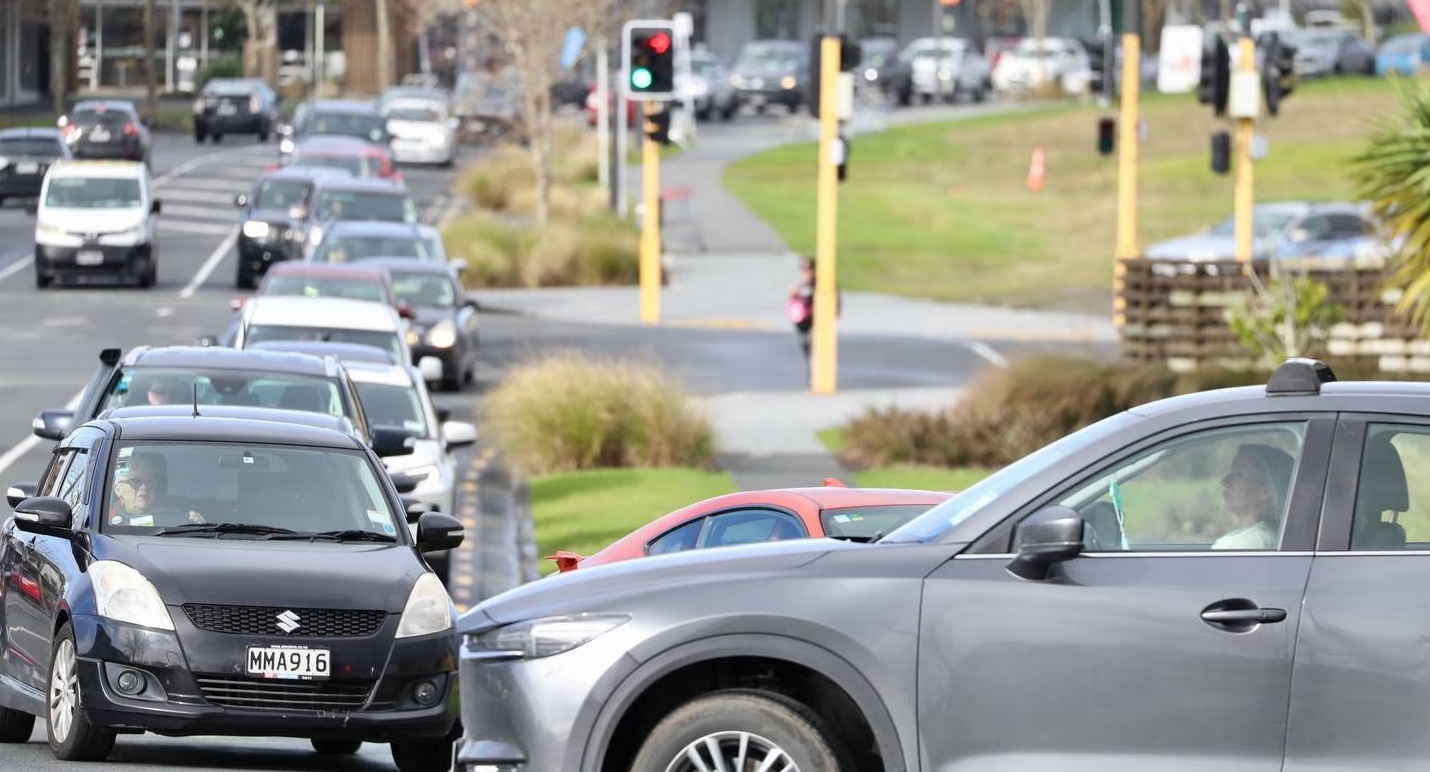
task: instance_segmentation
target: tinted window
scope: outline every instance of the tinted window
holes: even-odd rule
[[[0,156],[26,156],[57,157],[62,153],[58,140],[50,138],[8,138],[0,140]]]
[[[251,371],[155,368],[129,368],[105,397],[101,410],[136,405],[165,404],[189,404],[193,402],[195,385],[199,404],[254,406],[299,410],[338,416],[345,414],[344,406],[334,383],[325,379],[302,375]]]
[[[315,112],[306,115],[303,123],[296,132],[301,135],[329,135],[354,137],[373,142],[383,141],[386,135],[383,118],[375,113]]]
[[[802,538],[806,537],[807,533],[797,517],[783,512],[765,509],[755,509],[722,513],[711,517],[706,534],[700,546],[706,548]]]
[[[385,257],[403,257],[429,260],[433,258],[422,241],[416,238],[331,235],[323,240],[312,255],[311,261],[321,263],[343,263],[359,261],[365,259]]]
[[[417,223],[418,217],[415,205],[409,195],[374,192],[324,190],[319,196],[315,213],[319,220],[366,220],[392,222]]]
[[[222,96],[249,96],[258,94],[254,84],[242,81],[231,81],[215,80],[208,83],[202,92],[207,95]]]
[[[365,413],[372,426],[397,427],[423,437],[431,437],[419,395],[414,387],[358,382],[356,386]]]
[[[46,207],[59,208],[84,208],[103,209],[134,208],[142,206],[141,182],[131,178],[102,178],[52,177],[49,181],[45,201]]]
[[[245,338],[248,344],[270,341],[325,341],[362,344],[380,348],[396,355],[398,361],[405,361],[406,344],[396,333],[366,330],[335,329],[307,326],[267,325],[249,325]]]
[[[652,541],[647,547],[646,553],[651,556],[671,553],[693,549],[697,546],[701,531],[705,523],[706,518],[700,518],[677,528]]]
[[[359,530],[395,536],[399,523],[366,456],[356,451],[233,443],[120,443],[113,457],[105,532],[128,534],[151,534],[158,528],[188,524],[195,513],[208,523],[239,523],[280,527],[302,531]],[[225,538],[245,538],[237,534]]]
[[[871,540],[894,531],[919,515],[930,509],[932,505],[898,505],[894,506],[872,506],[826,509],[821,512],[820,517],[823,531],[826,536]]]
[[[291,207],[305,204],[311,188],[310,185],[302,181],[290,180],[265,180],[260,186],[253,203],[254,208],[286,210]]]
[[[332,297],[383,302],[389,302],[382,285],[372,281],[323,277],[285,276],[273,276],[268,278],[264,284],[262,295],[321,297]]]
[[[456,305],[457,295],[452,281],[443,275],[423,274],[393,274],[393,293],[400,299],[413,306],[424,307],[450,308]]]
[[[110,127],[122,127],[131,121],[132,117],[128,112],[121,109],[114,109],[108,108],[102,109],[84,108],[75,110],[70,117],[71,123],[80,126],[89,126],[100,124]]]

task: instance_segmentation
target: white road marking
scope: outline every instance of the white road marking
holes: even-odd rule
[[[0,455],[0,473],[2,473],[31,450],[39,446],[43,439],[32,433]],[[65,405],[65,409],[74,410],[83,396],[84,389],[72,397]]]
[[[184,190],[226,191],[230,194],[227,199],[231,206],[234,194],[247,191],[252,185],[252,178],[256,178],[263,171],[254,169],[251,177],[246,183],[228,179],[190,178],[183,179],[181,184],[176,184],[173,188]]]
[[[155,314],[156,318],[164,318],[172,316],[174,312],[174,309],[170,307],[161,307],[156,309]]]
[[[158,224],[161,229],[199,235],[221,236],[230,232],[233,227],[232,223],[222,224],[215,222],[204,223],[178,220],[162,221]]]
[[[198,289],[207,279],[228,254],[235,244],[240,230],[234,225],[229,233],[211,254],[198,271],[190,282],[179,294],[180,300],[186,300],[192,297]]]
[[[969,350],[981,358],[993,365],[1000,368],[1006,368],[1010,365],[1007,359],[989,345],[980,341],[966,341],[965,344]]]
[[[4,268],[0,270],[0,281],[4,280],[33,264],[34,258],[33,253],[23,256]]]
[[[227,210],[236,210],[234,203],[234,195],[211,191],[191,189],[186,185],[173,185],[168,189],[171,193],[176,191],[181,192],[183,201],[190,203],[210,203]],[[166,207],[165,212],[170,211]]]
[[[221,209],[217,207],[200,207],[173,205],[165,205],[160,215],[161,221],[165,215],[174,215],[232,222],[235,218],[234,207],[229,207]]]

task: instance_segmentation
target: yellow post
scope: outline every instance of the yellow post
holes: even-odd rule
[[[817,213],[815,289],[811,347],[811,391],[816,394],[832,394],[836,391],[837,371],[837,334],[836,247],[838,207],[838,179],[834,154],[838,135],[838,85],[840,70],[841,43],[839,37],[826,35],[821,42],[820,83],[820,136],[817,167]]]
[[[639,271],[641,322],[648,324],[658,323],[660,316],[661,262],[659,145],[649,136],[654,129],[652,122],[643,120],[642,143],[642,189],[643,205],[642,230],[640,240]],[[656,114],[660,109],[655,102],[646,101],[644,113],[647,118]]]
[[[1123,57],[1119,116],[1118,161],[1117,239],[1114,264],[1114,324],[1120,327],[1125,321],[1125,307],[1124,286],[1126,270],[1124,260],[1138,257],[1140,252],[1137,236],[1139,140],[1138,133],[1140,98],[1140,37],[1134,25],[1122,35]],[[1110,72],[1103,77],[1112,77]]]
[[[1249,118],[1237,119],[1237,157],[1234,201],[1236,257],[1244,272],[1249,273],[1253,252],[1253,212],[1254,204],[1253,165],[1251,155],[1251,148],[1254,132],[1254,120]],[[1239,71],[1255,73],[1255,42],[1250,36],[1243,34],[1239,41]]]

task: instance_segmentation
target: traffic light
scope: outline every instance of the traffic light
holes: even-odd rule
[[[1106,156],[1113,154],[1115,146],[1115,137],[1116,123],[1114,119],[1110,117],[1101,117],[1098,122],[1098,149],[1100,154]]]
[[[1213,35],[1213,44],[1203,49],[1200,78],[1198,88],[1198,103],[1213,105],[1215,116],[1220,117],[1225,115],[1229,97],[1231,68],[1229,48],[1221,35]]]
[[[1084,46],[1088,54],[1091,70],[1090,91],[1107,99],[1113,99],[1117,92],[1118,75],[1115,64],[1116,45],[1109,36],[1099,36],[1086,40]]]
[[[666,107],[655,114],[643,116],[645,122],[644,127],[646,136],[662,146],[671,144],[669,133],[671,121],[671,111]]]
[[[820,112],[822,63],[822,44],[824,36],[821,32],[812,37],[810,44],[809,71],[807,82],[806,103],[811,115],[819,118]],[[840,72],[847,72],[857,68],[862,59],[862,46],[847,35],[840,35]]]
[[[1213,134],[1211,138],[1211,149],[1212,153],[1211,168],[1214,173],[1223,175],[1229,173],[1231,166],[1231,138],[1229,132],[1221,131]]]
[[[1279,103],[1293,92],[1295,81],[1294,61],[1296,50],[1294,46],[1284,42],[1276,32],[1269,32],[1265,37],[1263,43],[1264,47],[1261,68],[1263,91],[1267,110],[1273,116],[1279,115]]]
[[[675,39],[673,23],[666,21],[632,21],[625,24],[623,42],[623,59],[627,76],[624,87],[626,98],[645,101],[673,99],[674,93],[675,56]]]

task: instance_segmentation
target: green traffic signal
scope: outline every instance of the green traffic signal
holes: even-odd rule
[[[631,76],[631,82],[634,87],[638,89],[644,89],[648,88],[652,85],[653,79],[652,73],[647,68],[639,68],[632,71]]]

